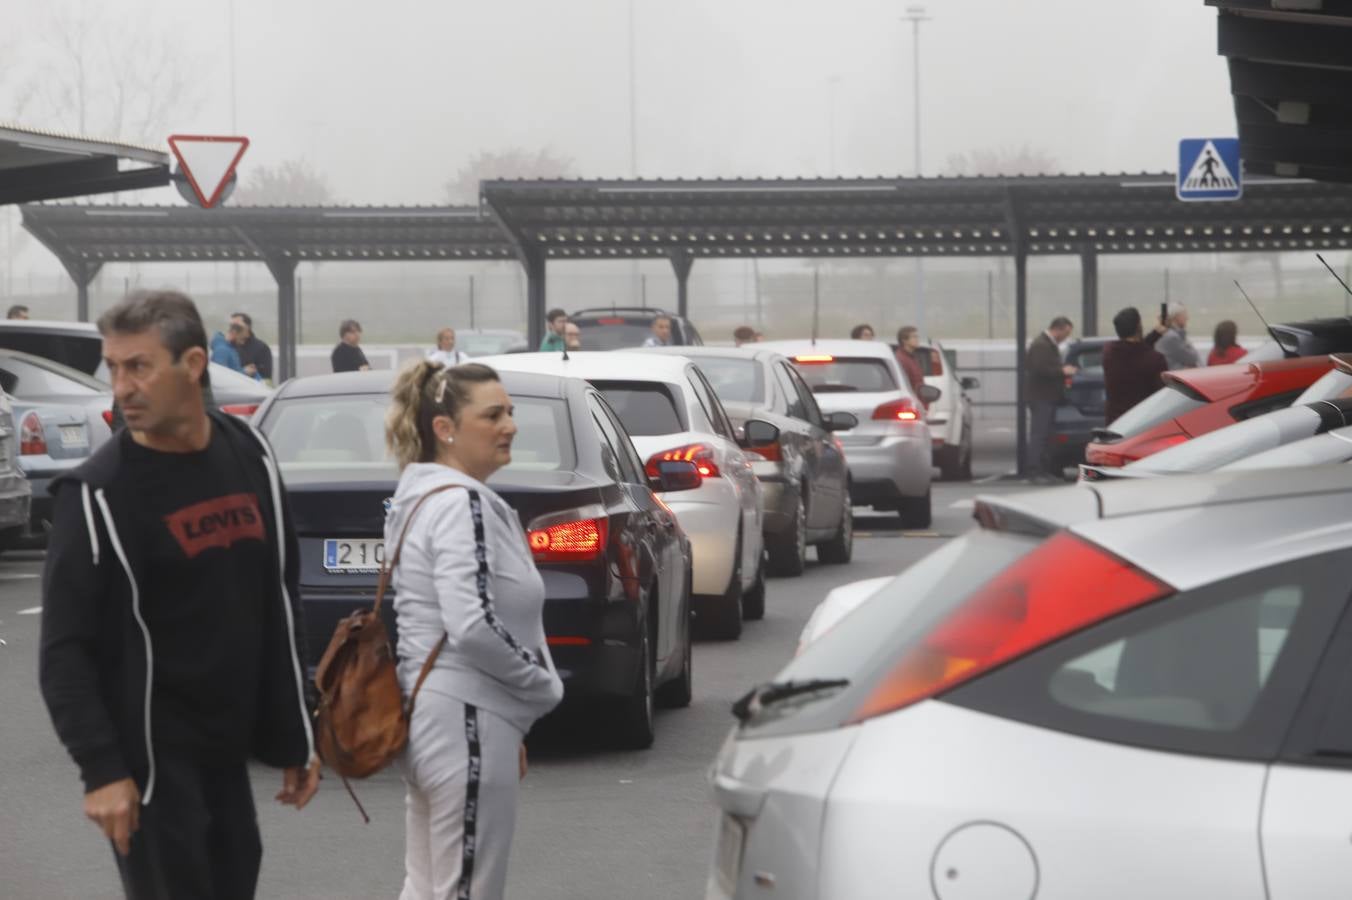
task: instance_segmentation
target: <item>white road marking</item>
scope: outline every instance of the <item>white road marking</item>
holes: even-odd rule
[[[9,581],[30,580],[39,578],[41,575],[34,573],[29,574],[15,573],[10,574],[0,574],[0,582]]]
[[[961,499],[950,504],[948,508],[957,510],[974,509],[975,501],[969,498],[967,499]]]
[[[42,610],[42,606],[37,606],[18,611],[17,615],[35,615],[40,614]]]

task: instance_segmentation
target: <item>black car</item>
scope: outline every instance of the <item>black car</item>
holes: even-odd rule
[[[583,697],[613,705],[618,743],[637,748],[652,744],[654,704],[685,706],[691,700],[691,549],[673,514],[657,498],[631,441],[601,394],[582,380],[503,372],[502,382],[514,400],[517,429],[512,462],[488,482],[517,512],[529,535],[546,588],[544,622],[548,642],[569,699]],[[309,665],[315,667],[341,617],[372,602],[384,551],[382,538],[387,504],[395,489],[399,472],[384,450],[384,418],[396,372],[374,371],[293,379],[281,386],[259,411],[257,421],[271,441],[281,467],[300,546],[300,576]],[[700,479],[693,464],[674,464],[662,473],[661,491],[697,487]],[[592,545],[566,552],[551,550],[549,536],[567,531],[574,545],[579,531],[592,535]],[[394,636],[393,603],[382,608]]]
[[[1103,349],[1115,339],[1107,337],[1086,337],[1073,342],[1066,351],[1065,362],[1078,368],[1075,374],[1067,378],[1066,394],[1056,413],[1053,430],[1053,469],[1076,466],[1084,461],[1085,447],[1091,442],[1093,430],[1104,427],[1106,411],[1106,394],[1103,365]]]
[[[1271,339],[1243,356],[1240,362],[1259,362],[1287,358],[1352,352],[1352,317],[1333,317],[1297,322],[1275,324],[1271,326]]]
[[[652,322],[660,316],[670,318],[672,325],[671,346],[702,346],[703,341],[695,327],[688,319],[657,308],[611,307],[603,309],[586,309],[570,314],[569,320],[578,326],[580,332],[581,348],[585,350],[615,350],[640,348],[651,335]]]

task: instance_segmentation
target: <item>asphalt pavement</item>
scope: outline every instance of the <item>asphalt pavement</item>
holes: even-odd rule
[[[660,712],[655,747],[642,753],[606,750],[602,724],[584,715],[568,715],[531,737],[531,771],[523,785],[507,894],[515,900],[609,900],[692,900],[702,897],[713,837],[714,812],[705,775],[732,723],[729,705],[752,684],[771,678],[790,656],[806,618],[828,590],[840,584],[895,573],[971,527],[971,500],[977,493],[1018,489],[1014,484],[935,484],[933,528],[926,533],[902,533],[893,519],[858,510],[854,563],[842,567],[811,564],[803,577],[770,580],[765,620],[748,624],[739,642],[700,642],[695,649],[695,700],[688,709]],[[55,737],[37,689],[36,646],[40,624],[40,553],[15,553],[0,558],[0,840],[0,897],[16,900],[96,900],[121,897],[110,849],[93,825],[83,819],[77,772]],[[254,772],[254,787],[265,847],[259,898],[360,898],[397,896],[402,881],[403,791],[399,771],[390,770],[355,786],[373,821],[365,826],[336,777],[327,776],[315,801],[301,813],[273,802],[281,774],[259,767]],[[977,459],[978,478],[1005,470],[1008,459]]]

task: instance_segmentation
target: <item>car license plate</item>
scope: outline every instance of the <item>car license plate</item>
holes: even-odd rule
[[[323,566],[327,572],[340,574],[377,574],[384,563],[384,541],[380,539],[326,539],[323,546],[324,552]]]
[[[82,425],[64,425],[60,427],[61,443],[65,446],[82,446],[87,445],[88,441],[86,435],[85,427]]]
[[[745,827],[738,819],[724,813],[721,820],[717,847],[716,876],[718,888],[728,897],[735,897],[745,838]]]

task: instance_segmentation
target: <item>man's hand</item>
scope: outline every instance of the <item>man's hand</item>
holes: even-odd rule
[[[1063,374],[1069,377],[1075,375],[1079,371],[1077,366],[1071,365],[1064,365],[1062,368]]]
[[[96,823],[113,843],[118,853],[124,857],[129,854],[131,837],[139,828],[140,795],[134,779],[126,778],[88,792],[85,796],[84,810],[87,818]]]
[[[250,376],[256,376],[258,372],[257,368],[255,364],[248,364],[244,366],[244,372]]]
[[[519,779],[522,780],[526,777],[528,769],[527,752],[524,742],[519,749]]]
[[[293,805],[299,810],[305,807],[318,790],[321,762],[316,758],[308,767],[292,767],[284,770],[282,790],[274,798],[284,805]]]

